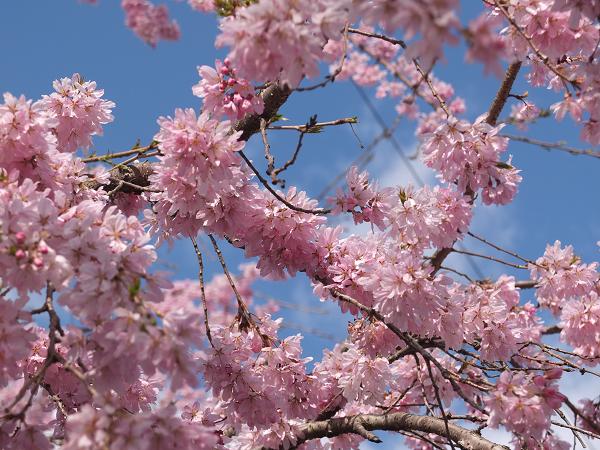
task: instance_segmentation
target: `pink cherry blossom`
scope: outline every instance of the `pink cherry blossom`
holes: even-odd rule
[[[521,178],[519,171],[512,166],[510,158],[507,163],[500,160],[500,154],[506,150],[508,143],[508,139],[497,135],[502,127],[493,127],[484,122],[482,116],[473,124],[453,118],[429,135],[422,148],[425,163],[438,171],[441,179],[447,182],[456,182],[460,190],[470,189],[472,191],[482,190],[484,204],[505,204],[511,201],[516,194]]]
[[[529,376],[522,373],[513,374],[506,372],[501,375],[496,385],[495,389],[485,401],[491,412],[488,423],[495,428],[501,425],[513,432],[529,445],[542,442],[550,425],[550,419],[554,409],[559,408],[565,397],[557,391],[556,380],[561,377],[561,369],[553,369],[537,376]]]
[[[303,76],[312,77],[318,75],[318,60],[322,58],[322,47],[325,43],[325,39],[318,26],[310,21],[310,17],[315,11],[317,3],[306,4],[302,6],[290,0],[266,0],[238,10],[235,16],[222,19],[221,32],[216,41],[217,46],[227,46],[231,48],[229,55],[232,65],[240,76],[250,80],[278,80],[292,87],[297,87]],[[253,56],[257,54],[263,55],[260,60]]]
[[[157,6],[148,0],[122,0],[121,5],[126,15],[126,25],[133,30],[136,35],[153,47],[156,47],[159,40],[175,40],[179,39],[180,33],[179,28],[176,22],[170,20],[167,8],[164,4]]]
[[[561,249],[561,242],[556,240],[553,246],[547,245],[544,255],[536,260],[535,264],[530,264],[531,276],[540,284],[535,294],[541,304],[552,309],[555,314],[559,311],[563,300],[576,296],[581,296],[590,293],[598,281],[597,263],[583,264],[580,259],[574,253],[573,247],[569,245]]]
[[[49,96],[44,96],[39,104],[57,118],[58,124],[53,130],[57,137],[59,150],[65,152],[73,152],[79,148],[88,149],[91,145],[91,135],[102,135],[102,126],[114,120],[110,110],[116,106],[113,102],[101,99],[105,91],[96,89],[96,82],[84,81],[79,74],[75,74],[70,78],[63,78],[54,82],[53,87],[57,91]]]
[[[204,99],[203,106],[203,110],[219,116],[225,114],[232,120],[239,120],[249,113],[262,114],[264,106],[261,97],[255,95],[254,89],[249,82],[236,76],[234,70],[227,59],[223,62],[217,60],[214,68],[207,66],[202,66],[198,68],[201,79],[197,85],[193,86],[192,90],[195,95]]]
[[[0,115],[0,448],[9,450],[60,449],[152,450],[357,449],[367,440],[377,442],[382,429],[406,433],[409,448],[497,448],[484,434],[469,430],[503,427],[515,449],[566,450],[571,444],[560,439],[558,418],[597,436],[599,399],[568,400],[558,386],[600,362],[600,288],[597,262],[586,262],[558,240],[533,262],[518,248],[519,238],[501,246],[469,232],[481,205],[505,205],[515,198],[522,175],[506,154],[510,143],[501,130],[570,115],[585,141],[600,143],[600,65],[598,61],[598,0],[517,0],[485,3],[483,12],[464,25],[458,0],[319,0],[187,1],[188,8],[220,15],[217,45],[226,48],[227,58],[198,67],[200,79],[191,91],[203,100],[200,110],[176,108],[173,116],[158,118],[158,130],[149,144],[110,154],[98,153],[93,141],[113,119],[114,103],[104,99],[104,91],[78,75],[54,81],[54,91],[37,100],[5,93]],[[385,186],[363,169],[372,153],[364,153],[346,172],[345,183],[330,200],[332,211],[321,207],[310,185],[278,190],[263,177],[262,145],[255,146],[261,123],[295,117],[301,96],[315,96],[349,79],[399,115],[368,147],[413,127],[422,161],[436,172],[441,184]],[[439,76],[460,51],[460,61],[483,63],[483,70],[502,76],[490,107],[467,103],[457,86]],[[164,6],[145,0],[121,0],[128,26],[149,45],[179,37],[179,29]],[[330,302],[341,311],[300,305],[311,314],[326,310],[331,316],[307,316],[294,326],[265,288],[275,280],[296,277],[323,302]],[[192,240],[194,245],[179,262],[197,276],[172,281],[159,260],[159,244]],[[348,334],[317,351],[289,326],[304,327],[324,340],[333,321],[343,321]],[[486,265],[462,268],[455,252],[485,259]],[[302,135],[304,146],[313,145],[312,128],[274,127]],[[304,292],[279,289],[286,308]],[[229,251],[245,259],[235,270],[229,263]],[[540,89],[548,89],[539,107],[530,102]],[[299,87],[305,78],[323,78],[315,84]],[[339,121],[317,126],[328,133]],[[365,226],[343,228],[350,219]],[[446,51],[462,38],[465,45]]]

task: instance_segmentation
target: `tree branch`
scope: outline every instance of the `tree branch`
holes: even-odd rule
[[[514,141],[518,141],[532,145],[535,145],[547,150],[558,150],[574,155],[584,155],[594,157],[600,159],[600,152],[593,149],[580,149],[569,146],[562,142],[548,142],[526,137],[527,136],[521,136],[509,134],[501,134],[500,136],[508,138]]]
[[[301,433],[295,445],[297,446],[309,440],[327,437],[333,437],[349,433],[358,434],[373,442],[381,443],[381,440],[371,432],[372,430],[393,431],[417,431],[436,434],[445,438],[447,429],[451,439],[464,449],[477,450],[507,450],[508,447],[491,442],[475,432],[450,423],[446,425],[443,419],[429,416],[422,416],[399,412],[390,414],[378,415],[368,414],[328,419],[330,420],[311,422],[301,427]]]
[[[506,71],[504,79],[489,110],[486,122],[495,127],[498,118],[507,100],[522,63],[520,60],[511,64]]]

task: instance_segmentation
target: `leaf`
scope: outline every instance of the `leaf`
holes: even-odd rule
[[[503,162],[497,162],[496,165],[496,167],[504,169],[514,169],[514,167],[507,163]]]

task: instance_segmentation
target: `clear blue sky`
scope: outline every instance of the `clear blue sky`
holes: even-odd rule
[[[224,57],[224,50],[216,51],[213,45],[217,30],[215,17],[191,11],[185,2],[166,0],[182,31],[182,39],[174,43],[161,42],[156,49],[150,48],[125,27],[123,14],[116,0],[102,0],[95,6],[80,4],[75,0],[33,1],[0,1],[0,91],[35,99],[52,90],[52,80],[79,72],[105,90],[105,98],[116,101],[115,122],[105,128],[105,136],[95,139],[93,149],[99,153],[129,149],[137,140],[147,144],[157,130],[156,119],[162,115],[171,115],[176,107],[199,107],[199,99],[191,95],[191,86],[198,81],[196,66],[213,64],[215,57]],[[513,164],[522,169],[523,180],[516,200],[509,207],[477,207],[474,231],[532,258],[542,255],[545,244],[557,239],[574,245],[577,253],[589,262],[598,258],[598,247],[594,244],[600,239],[599,174],[600,160],[546,151],[524,144],[512,143]],[[315,197],[324,185],[362,151],[349,127],[338,127],[321,134],[306,136],[299,163],[287,173],[288,185],[295,184]],[[353,86],[345,81],[323,90],[294,94],[281,112],[293,123],[303,123],[315,113],[321,121],[357,115],[361,123],[354,128],[365,145],[380,129]],[[466,99],[470,120],[486,111],[499,83],[495,77],[484,77],[481,66],[463,64],[463,46],[448,50],[447,60],[438,65],[435,75],[453,84],[458,95]],[[284,316],[295,323],[340,337],[344,335],[348,317],[341,317],[332,305],[317,303],[303,274],[296,279],[280,283],[259,283],[260,292],[288,302],[323,307],[329,314],[320,315],[284,310]],[[395,183],[413,182],[392,146],[386,143],[379,147],[369,168],[373,174]],[[547,141],[564,140],[575,146],[586,147],[578,138],[579,130],[568,119],[560,123],[545,119],[530,129],[529,135]],[[161,254],[177,278],[196,277],[197,267],[192,248],[184,241],[171,249],[161,248]],[[546,107],[560,99],[550,91],[529,89],[521,73],[514,91],[521,93],[527,90],[537,106]],[[406,153],[415,153],[414,123],[405,121],[395,136]],[[287,159],[296,141],[278,137],[272,132],[273,152],[279,160]],[[317,357],[323,347],[332,342],[307,333],[305,344],[306,352]],[[259,164],[263,164],[262,144],[255,138],[248,143],[248,151]],[[461,1],[463,18],[473,17],[480,9],[479,1]],[[230,265],[235,268],[242,260],[241,251],[222,245]],[[388,123],[394,118],[392,103],[373,100]],[[478,262],[485,274],[498,275],[503,268]],[[464,245],[471,250],[482,248],[468,239]],[[430,177],[418,161],[413,161],[421,174]],[[470,271],[464,261],[454,260],[456,264]],[[217,265],[213,258],[210,270],[217,274]],[[518,130],[506,129],[517,135]],[[522,280],[527,274],[518,274]]]

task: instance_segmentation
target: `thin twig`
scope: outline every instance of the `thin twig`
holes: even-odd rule
[[[458,250],[453,248],[449,251],[456,253],[477,257],[485,259],[506,265],[513,268],[522,269],[527,269],[527,266],[515,264],[506,261],[490,256],[477,253],[464,250]]]
[[[600,435],[582,428],[567,424],[563,424],[559,422],[553,421],[551,423],[556,426],[557,426],[570,429],[570,430],[578,432],[586,435],[595,439],[600,439]]]
[[[24,420],[25,414],[32,404],[33,400],[46,373],[50,366],[59,361],[59,356],[56,350],[56,344],[58,340],[58,335],[65,335],[61,326],[59,317],[54,309],[52,301],[53,301],[54,288],[48,282],[46,290],[46,296],[44,306],[40,309],[48,313],[49,317],[49,322],[48,343],[46,356],[42,365],[36,373],[31,377],[27,379],[11,403],[4,409],[6,414],[0,419],[5,420],[10,420],[15,419]],[[10,413],[10,411],[25,395],[28,390],[30,390],[30,395],[26,403],[18,413]]]
[[[332,209],[317,208],[319,209],[307,209],[294,205],[280,195],[270,186],[268,182],[260,173],[244,153],[240,150],[238,153],[254,173],[257,177],[262,185],[278,200],[290,209],[294,210],[294,211],[317,215],[326,215],[330,213]]]
[[[294,90],[300,92],[307,91],[311,91],[325,86],[330,83],[334,83],[337,77],[342,72],[345,62],[347,58],[348,38],[348,29],[349,23],[346,23],[342,32],[343,36],[343,53],[339,64],[335,71],[331,74],[325,77],[323,81],[314,85],[306,87],[299,87]]]
[[[475,281],[466,274],[455,269],[441,265],[440,268],[441,270],[445,270],[456,274],[463,277],[471,283],[475,283],[473,282]]]
[[[205,291],[204,280],[204,269],[202,253],[201,252],[194,237],[190,237],[197,257],[199,269],[198,276],[200,288],[201,300],[203,308],[204,316],[204,323],[207,336],[210,344],[214,349],[209,323],[207,303]]]
[[[119,188],[123,186],[127,186],[138,191],[158,193],[158,192],[162,192],[160,190],[152,188],[145,186],[141,186],[127,181],[109,177],[110,181],[117,183],[118,183]],[[118,189],[114,189],[108,193],[110,196],[118,191]]]
[[[350,117],[348,118],[343,118],[331,121],[323,122],[317,122],[311,125],[303,124],[305,125],[277,125],[279,126],[272,125],[267,127],[268,130],[294,130],[300,132],[310,133],[320,129],[324,127],[335,126],[346,124],[354,124],[358,123],[357,117]]]
[[[581,410],[574,405],[569,398],[565,398],[564,402],[567,406],[575,415],[575,417],[579,416],[592,428],[593,428],[595,432],[600,434],[600,423],[599,423],[583,414]]]
[[[429,359],[425,359],[425,361],[430,379],[431,381],[441,414],[444,421],[447,438],[450,445],[453,450],[455,449],[454,444],[450,435],[448,419],[447,420],[446,414],[443,407],[442,401],[437,384],[434,378]]]
[[[305,135],[305,132],[301,132],[294,152],[292,156],[289,160],[284,163],[284,165],[279,168],[273,170],[271,174],[271,178],[275,178],[274,183],[277,181],[282,187],[285,187],[285,181],[277,178],[277,175],[286,170],[292,165],[296,162],[299,153],[303,143],[303,139]]]
[[[435,88],[429,76],[428,72],[424,71],[417,58],[412,58],[412,61],[416,69],[428,86],[432,94],[448,118],[451,114],[445,102]],[[390,38],[382,34],[374,33],[352,28],[348,28],[348,32],[374,38],[380,39],[399,46],[405,50],[408,48],[405,42],[401,40]]]
[[[467,234],[472,237],[489,246],[497,250],[507,254],[523,261],[530,264],[536,264],[533,261],[528,259],[521,256],[515,252],[502,248],[497,245],[490,242],[484,238],[475,234],[468,230]]]
[[[512,140],[534,145],[539,146],[547,150],[557,150],[566,152],[572,155],[582,155],[589,156],[600,159],[600,151],[596,151],[592,149],[580,149],[568,146],[562,142],[548,142],[526,137],[509,134],[501,134],[501,136]]]
[[[158,143],[154,141],[150,144],[146,146],[134,148],[130,150],[114,153],[108,153],[104,155],[96,156],[92,156],[87,158],[83,158],[82,162],[86,163],[111,160],[132,155],[136,155],[140,156],[144,154],[150,150],[157,148]]]
[[[249,328],[252,328],[258,331],[258,328],[251,317],[248,309],[240,294],[228,269],[221,251],[215,239],[211,234],[207,234],[210,240],[221,265],[224,273],[236,297],[238,308],[238,312],[236,318],[239,322],[240,329],[245,330]]]
[[[564,413],[559,409],[555,409],[555,411],[567,425],[571,425],[568,419]],[[572,429],[573,436],[579,441],[583,448],[587,448],[584,442],[576,430]]]
[[[356,159],[349,164],[351,166],[357,166],[359,169],[364,167],[373,157],[374,151],[379,143],[391,137],[396,129],[399,127],[403,118],[401,116],[397,116],[392,125],[382,130],[364,149]],[[335,176],[322,190],[316,197],[319,200],[323,200],[328,193],[344,178],[347,172],[346,168]]]

